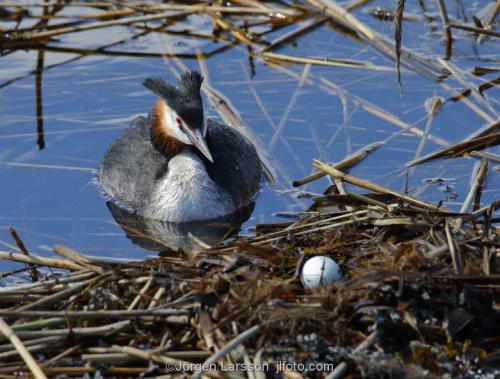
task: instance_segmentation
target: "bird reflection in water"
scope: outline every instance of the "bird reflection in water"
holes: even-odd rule
[[[181,253],[189,253],[202,250],[208,246],[215,246],[236,235],[244,222],[248,220],[253,211],[255,203],[251,203],[247,206],[231,214],[210,220],[175,223],[146,218],[121,208],[109,200],[107,206],[116,222],[124,231],[127,238],[137,245],[149,251],[158,251],[163,256],[177,256]]]

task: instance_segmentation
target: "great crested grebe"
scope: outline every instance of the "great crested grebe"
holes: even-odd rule
[[[180,77],[176,87],[159,79],[146,78],[143,85],[160,97],[147,117],[138,116],[118,139],[113,142],[101,160],[98,170],[97,177],[101,187],[120,207],[144,217],[176,223],[211,219],[230,214],[249,204],[257,192],[262,172],[261,164],[255,147],[233,127],[218,123],[205,117],[200,91],[203,78],[197,71],[187,71]]]

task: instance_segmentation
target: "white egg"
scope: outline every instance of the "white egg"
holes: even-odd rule
[[[303,286],[310,289],[314,289],[320,286],[326,286],[340,280],[342,276],[338,264],[331,258],[324,256],[315,256],[306,261],[302,268],[301,279]]]

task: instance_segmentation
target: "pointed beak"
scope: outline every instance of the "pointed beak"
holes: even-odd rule
[[[214,161],[209,149],[206,143],[205,139],[201,133],[201,130],[198,129],[192,130],[188,128],[185,128],[185,133],[191,142],[209,161],[213,163]]]

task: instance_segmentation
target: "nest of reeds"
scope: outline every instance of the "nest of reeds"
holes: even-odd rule
[[[348,373],[355,377],[465,377],[498,369],[500,362],[498,355],[500,275],[496,274],[498,262],[498,229],[491,226],[491,215],[498,203],[470,213],[454,213],[397,193],[345,194],[320,196],[313,206],[330,207],[335,210],[304,215],[294,222],[258,225],[256,237],[239,237],[225,245],[206,250],[156,258],[140,262],[112,263],[83,256],[66,247],[56,246],[54,250],[67,259],[53,259],[4,252],[1,257],[29,263],[34,282],[1,288],[2,342],[0,346],[0,374],[2,378],[31,377],[29,362],[21,359],[20,352],[26,350],[37,362],[30,362],[47,376],[142,377],[193,376],[226,377],[289,377],[295,375],[336,378]],[[310,291],[301,285],[300,272],[303,261],[314,255],[326,255],[336,260],[342,268],[343,281]],[[71,272],[48,272],[39,268],[46,266],[63,268]],[[333,167],[317,162],[318,166],[328,170]]]

